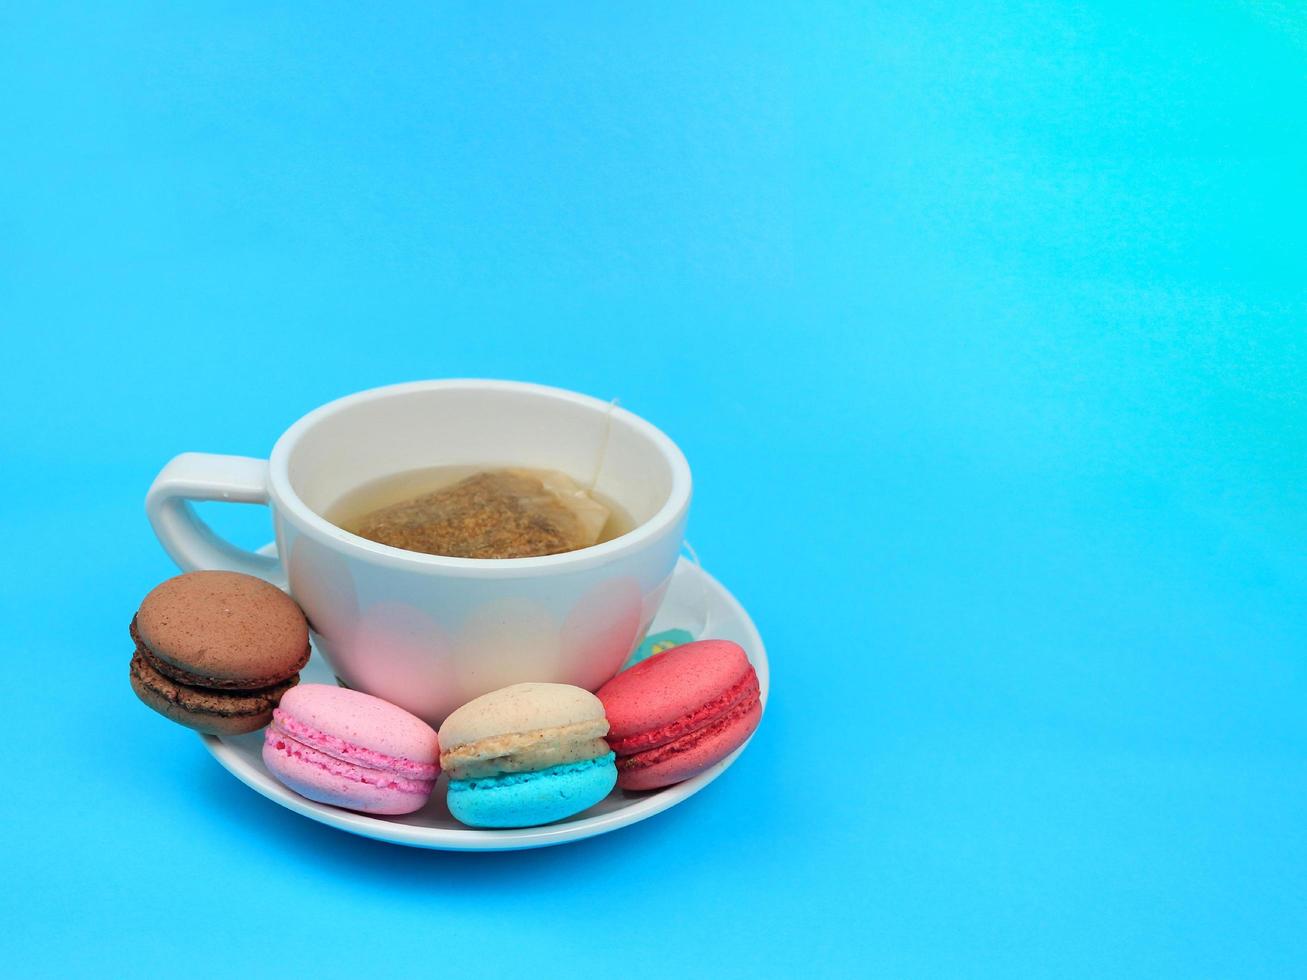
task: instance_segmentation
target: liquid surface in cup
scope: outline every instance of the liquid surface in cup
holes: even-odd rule
[[[323,514],[329,521],[348,532],[390,546],[428,554],[470,558],[514,558],[566,553],[616,538],[634,528],[634,521],[621,506],[558,471],[509,467],[443,466],[408,471],[374,480],[347,493]]]

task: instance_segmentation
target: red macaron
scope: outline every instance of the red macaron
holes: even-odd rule
[[[662,652],[617,675],[596,692],[604,706],[609,724],[608,744],[617,755],[618,787],[630,790],[654,789],[680,782],[706,770],[742,745],[757,728],[762,712],[758,677],[741,646],[726,640],[700,640]]]

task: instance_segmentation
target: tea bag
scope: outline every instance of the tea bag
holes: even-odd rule
[[[477,473],[449,487],[377,510],[362,518],[353,532],[370,540],[406,550],[453,557],[482,558],[518,558],[563,553],[596,544],[610,513],[608,508],[597,501],[567,475],[554,471],[504,469]]]

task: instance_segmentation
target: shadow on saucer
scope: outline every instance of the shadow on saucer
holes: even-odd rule
[[[586,862],[586,875],[601,879],[608,876],[629,886],[629,869],[624,860],[637,848],[666,848],[678,835],[690,833],[699,799],[691,800],[640,823],[576,842],[534,849],[473,852],[431,850],[378,841],[329,827],[293,812],[251,791],[219,767],[208,765],[195,781],[196,800],[227,820],[252,847],[273,847],[289,861],[310,862],[316,869],[335,864],[343,875],[360,876],[379,885],[431,895],[447,893],[458,897],[510,887],[520,889],[536,880],[548,888],[562,875],[575,875],[578,859]],[[444,792],[443,781],[435,792]]]

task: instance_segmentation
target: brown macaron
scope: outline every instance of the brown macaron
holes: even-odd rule
[[[260,579],[235,572],[205,571],[183,574],[163,582],[146,596],[129,628],[136,646],[129,671],[133,690],[144,703],[171,720],[201,732],[225,734],[249,733],[265,726],[282,695],[299,680],[298,674],[309,658],[308,624],[300,607],[280,589]]]

